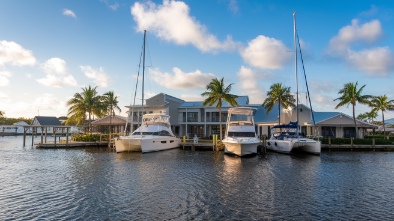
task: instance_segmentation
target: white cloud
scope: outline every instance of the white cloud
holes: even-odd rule
[[[120,5],[118,3],[114,3],[114,4],[108,6],[113,10],[116,11],[118,9]]]
[[[353,50],[351,46],[356,43],[364,43],[370,44],[378,41],[383,34],[380,22],[376,20],[360,25],[358,20],[354,19],[351,24],[340,29],[339,33],[330,40],[328,51],[330,55],[344,59],[352,68],[359,70],[370,76],[387,76],[394,68],[394,56],[389,47],[378,47],[358,50]]]
[[[0,106],[1,110],[2,109],[6,106],[6,103],[9,103],[11,100],[8,94],[5,93],[0,91],[0,104],[4,105],[5,106]]]
[[[236,0],[230,0],[229,2],[229,6],[228,6],[230,11],[234,14],[238,13],[239,9],[238,5]]]
[[[98,69],[94,69],[93,67],[89,66],[80,66],[81,69],[84,73],[86,77],[93,79],[95,84],[100,87],[108,87],[108,84],[110,80],[109,76],[105,73],[104,69],[101,67]]]
[[[76,18],[77,17],[75,13],[71,10],[67,9],[63,9],[63,15],[70,16],[68,17]]]
[[[167,88],[174,89],[182,89],[186,90],[201,89],[206,88],[206,87],[212,79],[216,78],[215,74],[207,73],[202,73],[199,69],[194,72],[186,73],[180,69],[174,66],[173,70],[173,74],[167,73],[162,73],[156,69],[151,70],[151,74],[154,81],[163,86]]]
[[[180,98],[186,101],[202,101],[206,98],[202,97],[200,94],[184,94],[180,95]]]
[[[59,58],[51,58],[41,65],[42,70],[46,73],[45,77],[40,79],[36,79],[37,82],[45,86],[49,87],[53,87],[60,88],[64,86],[77,86],[77,83],[73,76],[68,74],[67,71],[67,66],[65,61]]]
[[[330,40],[329,51],[334,54],[343,53],[349,49],[350,45],[355,43],[362,42],[372,43],[376,41],[381,37],[383,33],[380,22],[378,20],[374,20],[370,22],[364,24],[360,26],[358,19],[353,19],[352,24],[344,27],[340,29],[338,35],[334,37]]]
[[[352,66],[359,70],[364,72],[368,75],[375,76],[387,76],[390,70],[394,69],[394,56],[391,50],[387,47],[378,47],[376,48],[363,50],[358,52],[354,51],[349,51],[347,59]]]
[[[291,51],[280,41],[275,39],[260,35],[248,43],[248,46],[241,52],[241,56],[242,56],[245,62],[255,67],[263,69],[279,69],[283,67],[285,63],[286,63],[291,59],[292,55],[289,51]]]
[[[13,75],[10,72],[6,71],[0,71],[0,88],[1,86],[5,86],[9,85],[9,81],[10,83],[9,78]]]
[[[241,88],[242,94],[238,94],[241,95],[245,95],[249,96],[250,102],[251,103],[261,103],[263,102],[263,98],[266,93],[262,86],[258,84],[258,82],[259,76],[252,69],[242,66],[239,71],[238,74],[238,81],[237,86]]]
[[[0,93],[0,110],[5,112],[7,117],[15,117],[13,118],[22,117],[32,118],[37,115],[46,116],[57,116],[57,117],[66,115],[67,113],[66,101],[59,99],[52,94],[47,93],[35,98],[31,99],[31,101],[19,100],[18,101],[10,99],[7,94]]]
[[[4,41],[0,41],[0,66],[4,65],[8,63],[12,65],[19,66],[28,65],[32,66],[36,63],[36,59],[31,51],[23,48],[23,47],[18,44],[14,42],[10,42],[6,41],[2,40]]]
[[[184,45],[190,44],[193,45],[200,50],[204,52],[213,52],[223,50],[235,50],[238,44],[232,41],[231,36],[227,36],[225,41],[221,42],[213,35],[208,32],[206,27],[202,25],[193,17],[189,13],[190,9],[184,2],[171,0],[163,0],[163,5],[157,5],[150,1],[143,3],[136,2],[131,8],[131,13],[137,24],[137,30],[139,31],[148,30],[153,33],[158,37],[167,41],[173,42],[177,44]]]

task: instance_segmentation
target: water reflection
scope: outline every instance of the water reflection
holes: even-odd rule
[[[1,207],[0,220],[171,220],[389,220],[394,217],[394,213],[385,206],[394,204],[392,179],[394,179],[394,153],[323,153],[320,157],[309,155],[286,155],[270,153],[249,158],[241,158],[210,151],[193,151],[177,149],[147,154],[135,153],[122,153],[118,154],[107,149],[67,149],[51,150],[28,148],[22,148],[22,142],[16,138],[0,139],[0,203]]]

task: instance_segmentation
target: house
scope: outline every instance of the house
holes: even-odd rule
[[[220,110],[216,108],[216,105],[208,106],[203,106],[203,101],[187,101],[162,93],[160,93],[146,100],[143,111],[142,110],[142,105],[126,106],[130,115],[128,121],[128,131],[132,131],[136,129],[140,123],[142,115],[148,113],[163,113],[171,116],[170,121],[173,131],[176,135],[181,136],[193,137],[195,134],[199,137],[211,137],[212,135],[219,134],[220,128],[219,115]],[[307,105],[300,104],[298,114],[300,128],[300,132],[306,136],[314,137],[312,136],[335,137],[339,138],[346,137],[355,137],[355,130],[353,117],[340,112],[321,112],[311,111]],[[267,113],[261,104],[249,104],[249,96],[239,96],[237,99],[239,106],[256,108],[254,117],[257,134],[261,137],[270,137],[271,133],[271,128],[279,123],[279,114],[281,124],[286,124],[290,122],[295,122],[297,118],[297,111],[296,107],[286,110],[281,110],[278,114],[278,105],[275,105],[271,111]],[[367,129],[376,129],[377,126],[360,120],[356,120],[358,128],[358,137],[363,137],[368,133]],[[227,116],[227,110],[232,107],[227,102],[223,102],[222,107],[222,132],[224,135]],[[113,127],[114,131],[120,132],[124,130],[121,118],[117,118],[117,125]],[[98,119],[96,125],[109,125],[108,119]],[[105,130],[103,126],[102,130]]]
[[[185,102],[180,105],[178,109],[178,123],[180,127],[179,135],[183,136],[184,135],[190,138],[196,135],[199,137],[209,137],[215,134],[219,134],[220,128],[220,110],[216,108],[216,104],[209,106],[203,106],[203,101],[199,101],[195,102]],[[223,102],[221,110],[222,112],[222,133],[224,134],[227,117],[227,113],[228,109],[232,107],[227,102]],[[240,96],[236,99],[240,107],[241,106],[257,107],[262,105],[249,105],[249,96]]]
[[[28,124],[24,121],[20,121],[16,123],[15,123],[12,125],[0,125],[0,135],[12,135],[23,134],[23,126],[28,126]]]
[[[127,122],[127,118],[125,117],[120,116],[116,115],[117,116],[107,116],[96,120],[91,123],[95,128],[94,131],[104,133],[109,133],[109,127],[111,124],[111,132],[114,133],[120,133],[124,132],[124,129]]]
[[[298,106],[299,110],[298,115],[300,129],[302,134],[306,136],[316,136],[340,138],[346,138],[355,137],[355,129],[353,117],[340,112],[317,112],[313,111],[313,116],[311,109],[305,105],[301,104]],[[281,115],[281,124],[287,124],[290,122],[296,122],[297,116],[297,106],[288,111],[284,111]],[[361,138],[368,134],[367,129],[374,129],[378,128],[377,126],[360,120],[355,120],[358,128],[358,137]],[[270,131],[267,134],[268,138],[270,135]],[[266,125],[269,126],[274,126],[272,125]]]
[[[34,126],[35,127],[31,127],[33,133],[37,134],[42,132],[45,133],[53,133],[54,127],[60,127],[64,125],[62,125],[57,117],[49,116],[35,116],[30,126]],[[58,128],[56,132],[60,132],[63,131],[59,128]],[[38,126],[43,126],[41,127]]]

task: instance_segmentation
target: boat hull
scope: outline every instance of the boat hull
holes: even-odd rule
[[[247,141],[242,141],[238,139],[225,139],[221,141],[225,146],[225,150],[224,148],[225,153],[240,156],[244,156],[257,154],[257,149],[260,142],[258,139],[254,139]]]
[[[267,140],[267,149],[273,151],[281,153],[289,154],[292,151],[294,144],[291,140]]]
[[[294,139],[280,140],[267,140],[267,149],[270,150],[277,152],[289,154],[293,149],[297,149],[302,152],[318,155],[320,155],[321,151],[321,143],[322,142],[311,139],[305,138],[296,139],[298,138],[292,138]]]
[[[141,137],[121,137],[115,140],[115,148],[117,153],[124,152],[141,152],[143,153],[159,151],[176,148],[180,147],[180,139],[175,137],[155,136],[145,136]]]
[[[303,138],[296,142],[295,143],[294,147],[299,149],[300,151],[312,154],[319,155],[320,155],[321,151],[321,143],[322,142],[311,139],[307,139]]]

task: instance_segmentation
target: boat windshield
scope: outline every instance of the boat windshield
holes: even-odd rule
[[[142,135],[148,135],[163,136],[173,136],[170,134],[171,133],[165,130],[161,130],[163,131],[151,132],[142,132]],[[133,135],[141,135],[141,132],[137,131],[133,133],[131,134]]]
[[[230,132],[229,130],[228,135],[230,137],[254,137],[256,136],[254,132]]]

